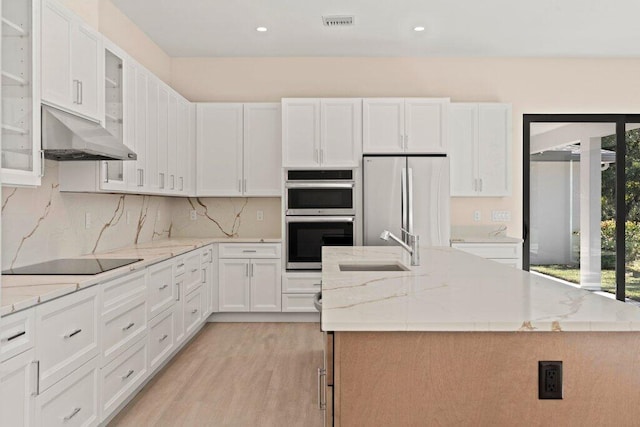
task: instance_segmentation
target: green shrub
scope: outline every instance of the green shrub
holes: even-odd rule
[[[601,264],[603,269],[615,269],[616,231],[615,220],[606,220],[601,222],[601,241],[602,249]],[[627,265],[640,259],[640,222],[630,221],[626,221],[625,226],[625,261]]]

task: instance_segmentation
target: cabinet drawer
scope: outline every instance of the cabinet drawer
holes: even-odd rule
[[[174,323],[175,307],[171,307],[159,315],[150,322],[149,329],[149,368],[152,371],[164,361],[169,355],[173,349],[175,340]]]
[[[173,272],[174,276],[175,277],[183,275],[186,271],[185,256],[180,256],[182,257],[177,257],[173,259],[174,264],[174,268]]]
[[[313,312],[318,313],[314,306],[313,301],[314,294],[310,294],[282,294],[282,312]]]
[[[75,369],[98,354],[98,285],[36,307],[36,328],[38,335],[38,342],[36,348],[36,355],[40,363],[40,390],[45,390],[66,376]]]
[[[194,331],[199,325],[202,318],[203,305],[201,289],[197,289],[186,297],[184,308],[184,314],[185,330],[187,335]]]
[[[92,426],[98,424],[98,377],[97,358],[94,358],[79,368],[71,374],[37,397],[36,402],[36,426],[54,427],[59,426]]]
[[[519,244],[475,244],[467,243],[463,244],[455,243],[451,247],[485,258],[519,258],[520,246]]]
[[[0,319],[0,362],[6,360],[31,348],[34,346],[34,331],[35,309],[29,309],[23,311],[5,316]]]
[[[118,307],[123,304],[127,303],[131,298],[137,294],[146,292],[146,288],[145,271],[139,271],[105,283],[101,285],[102,291],[102,313],[105,313]]]
[[[147,329],[146,305],[145,294],[138,296],[125,306],[102,317],[102,331],[101,335],[103,359],[101,366],[107,364],[125,348],[145,333]]]
[[[280,244],[250,244],[235,243],[231,244],[219,244],[219,258],[280,258],[281,254],[281,249]]]
[[[204,248],[203,247],[201,254],[201,263],[203,264],[212,263],[213,261],[213,246],[208,246]]]
[[[173,277],[174,262],[166,262],[151,267],[149,270],[148,281],[148,298],[147,298],[149,314],[149,318],[152,318],[175,303],[177,289],[174,284]]]
[[[101,420],[106,419],[137,387],[146,377],[148,371],[147,366],[147,343],[145,339],[142,339],[124,352],[109,364],[100,370],[100,376],[102,411]]]
[[[200,251],[194,251],[189,253],[185,257],[185,266],[184,289],[186,294],[188,294],[201,285],[203,281],[203,274],[200,267]]]
[[[321,290],[321,274],[288,273],[282,276],[282,293],[310,293],[315,294]]]

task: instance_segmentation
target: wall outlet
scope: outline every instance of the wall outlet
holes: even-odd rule
[[[503,210],[505,211],[492,211],[492,221],[495,222],[509,222],[511,219],[511,212],[509,211]]]
[[[264,212],[262,210],[258,210],[257,213],[257,221],[263,221],[264,219]]]
[[[473,212],[473,220],[476,221],[480,221],[481,219],[481,211],[477,210]]]
[[[539,399],[562,399],[562,385],[563,381],[562,368],[562,361],[538,361],[539,379]]]
[[[190,213],[190,220],[194,221],[197,220],[197,211],[195,210],[191,210]]]
[[[91,226],[91,215],[89,212],[85,212],[85,229],[89,229]]]

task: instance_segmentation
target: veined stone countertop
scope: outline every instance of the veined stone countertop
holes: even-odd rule
[[[322,279],[322,330],[327,331],[640,331],[640,308],[485,259],[448,247],[420,247],[421,266],[410,266],[409,254],[400,247],[324,247]],[[370,263],[399,263],[409,268],[409,271],[379,272],[343,272],[339,270],[339,264],[365,264]]]
[[[88,287],[119,277],[133,271],[142,269],[157,263],[213,243],[280,243],[282,239],[238,238],[168,238],[122,248],[102,253],[81,256],[77,258],[141,258],[141,261],[103,273],[95,275],[2,275],[2,305],[0,309],[0,316],[4,316]]]

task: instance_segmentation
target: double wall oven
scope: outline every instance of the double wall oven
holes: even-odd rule
[[[320,270],[322,246],[353,246],[355,241],[356,196],[355,183],[352,170],[288,170],[285,186],[285,224],[286,246],[286,270]]]

